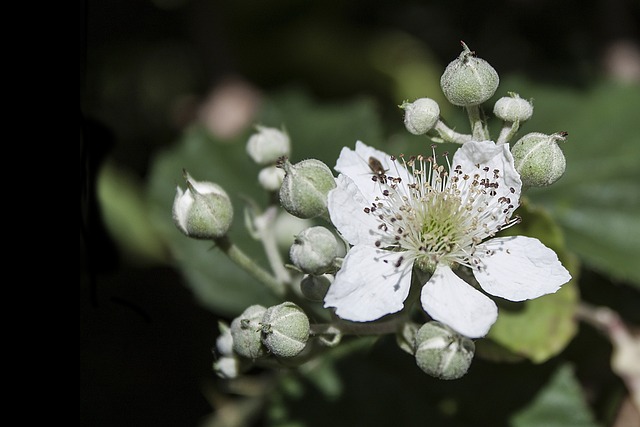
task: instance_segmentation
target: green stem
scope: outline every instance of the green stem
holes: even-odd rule
[[[467,106],[466,108],[470,122],[472,131],[473,139],[477,141],[484,141],[490,139],[486,125],[482,117],[481,109],[477,104],[472,106]]]
[[[237,265],[243,269],[266,286],[276,295],[281,297],[285,295],[286,290],[283,283],[279,281],[273,276],[257,264],[241,250],[241,249],[231,242],[227,235],[222,237],[214,239],[215,244]]]
[[[514,122],[504,122],[504,123],[499,136],[496,142],[497,145],[508,143],[513,137],[519,129],[519,121]]]
[[[274,223],[277,213],[277,206],[270,206],[260,217],[265,221],[254,221],[256,229],[263,246],[266,255],[272,269],[278,281],[287,284],[291,282],[291,276],[284,266],[277,244],[275,234]]]
[[[434,129],[442,140],[442,142],[448,142],[460,144],[464,144],[464,143],[472,140],[472,135],[459,133],[448,127],[445,123],[440,120],[438,120],[434,128]]]
[[[315,335],[342,333],[342,335],[383,335],[397,332],[398,328],[401,323],[406,322],[406,316],[402,315],[393,316],[386,320],[374,322],[351,322],[338,319],[331,323],[325,324],[313,324],[311,327],[311,333]]]

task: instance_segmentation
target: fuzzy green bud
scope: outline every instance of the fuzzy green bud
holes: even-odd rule
[[[178,186],[174,201],[172,213],[175,225],[187,236],[198,239],[212,239],[224,236],[227,232],[232,222],[233,216],[233,209],[230,199],[225,191],[219,185],[209,182],[199,182],[194,180],[185,172],[185,178],[188,190],[184,191]]]
[[[457,333],[440,322],[432,321],[422,326],[416,334],[415,351],[416,363],[424,372],[434,377],[446,380],[457,379],[465,375],[469,368],[475,352],[475,345],[472,340]]]
[[[422,135],[426,133],[434,127],[439,119],[440,115],[439,105],[433,99],[427,98],[420,98],[411,103],[405,101],[400,107],[405,111],[404,122],[406,129],[411,133],[415,135]]]
[[[260,126],[256,126],[258,132],[252,135],[248,140],[246,148],[249,155],[257,164],[263,165],[274,164],[281,156],[290,156],[290,138],[286,133],[278,129]]]
[[[323,301],[330,286],[334,279],[334,276],[330,274],[317,275],[310,275],[308,274],[303,277],[300,284],[300,288],[303,295],[308,299],[315,302]]]
[[[396,342],[401,349],[406,352],[412,355],[415,355],[416,335],[421,325],[411,322],[407,322],[402,324],[396,334]]]
[[[232,321],[230,329],[233,341],[233,348],[234,352],[243,357],[253,360],[257,359],[266,355],[266,348],[262,345],[261,336],[262,327],[261,322],[267,309],[260,305],[252,305],[246,309],[243,313]]]
[[[521,123],[529,119],[533,113],[533,105],[528,101],[521,98],[517,93],[510,93],[508,97],[502,97],[495,102],[493,113],[494,111],[495,116],[504,121],[509,122],[519,122]]]
[[[296,236],[293,244],[290,249],[290,257],[293,263],[305,273],[317,275],[324,274],[333,268],[334,259],[338,256],[338,244],[333,233],[324,227],[320,226],[315,226],[304,230]]]
[[[285,160],[282,165],[286,174],[281,187],[279,195],[281,204],[285,210],[296,217],[306,219],[328,215],[327,206],[327,196],[330,190],[334,189],[336,186],[335,180],[328,166],[316,159],[306,159],[294,165]]]
[[[544,187],[552,184],[558,180],[564,173],[566,166],[566,158],[556,142],[565,140],[567,135],[564,131],[550,135],[540,133],[530,133],[524,136],[514,144],[511,151],[514,158],[514,162],[516,170],[520,174],[523,184],[530,187]]]
[[[299,306],[290,302],[286,302],[271,307],[265,312],[261,322],[262,337],[262,341],[272,354],[279,357],[283,357],[287,358],[296,356],[305,348],[310,332],[310,326],[309,319]]]
[[[273,229],[278,247],[284,251],[288,251],[296,235],[306,228],[307,228],[313,225],[313,220],[299,218],[292,215],[285,211],[282,211],[277,217],[273,226]]]
[[[474,52],[470,51],[470,49],[462,42],[463,50],[459,57],[450,63],[446,68],[441,78],[441,87],[445,96],[453,105],[462,106],[473,106],[478,105],[488,100],[495,92],[499,84],[499,77],[495,69],[486,61],[476,57]]]

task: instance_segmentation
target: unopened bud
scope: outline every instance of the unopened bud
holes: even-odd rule
[[[334,279],[334,276],[330,274],[324,274],[322,275],[305,275],[301,281],[300,286],[302,294],[308,299],[312,301],[319,302],[323,301],[330,286]]]
[[[439,105],[433,99],[427,98],[420,98],[411,103],[405,101],[400,107],[405,111],[404,122],[406,129],[411,133],[415,135],[422,135],[426,133],[434,127],[439,119],[440,113]]]
[[[550,185],[557,181],[564,173],[566,166],[566,160],[564,154],[556,142],[565,140],[567,135],[564,131],[550,135],[540,133],[530,133],[524,136],[514,144],[511,151],[514,158],[514,162],[516,170],[520,174],[523,184],[530,187],[542,187]]]
[[[239,355],[249,359],[254,360],[266,355],[266,348],[262,345],[261,336],[262,327],[261,322],[264,315],[267,309],[259,305],[254,305],[249,307],[238,317],[233,320],[231,324],[231,333],[233,340],[233,350]]]
[[[290,155],[290,140],[288,135],[284,132],[278,129],[260,126],[256,126],[258,132],[252,135],[247,142],[247,152],[252,159],[258,164],[262,165],[273,164],[281,157]]]
[[[470,51],[470,49],[462,42],[463,50],[459,57],[450,63],[446,68],[441,78],[441,87],[445,96],[453,105],[462,106],[473,106],[478,105],[488,100],[495,92],[499,84],[499,77],[495,69],[486,61],[476,57],[474,52]]]
[[[261,321],[262,333],[262,341],[272,354],[279,357],[293,357],[299,354],[305,347],[309,337],[310,329],[309,319],[299,306],[290,302],[286,302],[267,309]]]
[[[416,334],[415,355],[417,365],[426,373],[434,377],[446,380],[457,379],[465,375],[469,368],[475,352],[475,345],[472,340],[457,333],[445,325],[435,321],[431,321],[422,326]]]
[[[533,113],[533,105],[528,101],[519,97],[519,95],[515,93],[510,93],[510,96],[498,99],[494,106],[494,112],[495,116],[504,121],[511,122],[515,122],[517,121],[521,123],[529,119]]]
[[[406,352],[412,355],[415,355],[416,335],[421,325],[411,322],[407,322],[402,324],[398,331],[396,333],[396,342],[401,349]]]
[[[280,201],[284,209],[291,214],[299,218],[308,219],[323,215],[327,215],[327,195],[329,191],[336,187],[335,180],[328,166],[316,159],[306,159],[294,165],[285,160],[282,166],[286,173],[284,180],[280,189]]]
[[[173,220],[177,227],[187,236],[198,239],[210,239],[222,237],[226,234],[232,222],[233,216],[233,207],[227,194],[219,185],[209,182],[200,182],[193,180],[185,171],[185,178],[188,190],[184,191],[178,186],[173,206]]]
[[[275,191],[279,190],[284,178],[285,174],[284,170],[275,166],[269,166],[264,168],[259,172],[258,176],[258,180],[260,184],[265,190],[270,191]]]
[[[232,379],[238,377],[241,371],[242,366],[242,362],[236,357],[230,356],[225,356],[220,358],[213,363],[213,369],[217,376],[221,378],[228,379]]]
[[[294,243],[291,247],[290,252],[290,257],[293,263],[305,273],[310,274],[319,275],[327,272],[333,268],[334,261],[338,254],[338,244],[335,237],[331,231],[321,226],[316,226],[305,229],[295,237]]]

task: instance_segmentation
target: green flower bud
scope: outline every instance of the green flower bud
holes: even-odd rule
[[[270,191],[275,191],[279,190],[284,178],[285,174],[284,170],[275,166],[269,166],[261,170],[258,175],[258,180],[260,184],[265,190]]]
[[[325,274],[317,276],[308,274],[303,277],[300,286],[302,294],[309,300],[317,302],[323,301],[330,286],[334,278],[332,274]]]
[[[566,166],[566,160],[562,151],[557,144],[558,141],[565,141],[567,133],[563,132],[550,135],[539,133],[530,133],[524,136],[514,144],[511,151],[514,158],[515,167],[521,178],[524,185],[531,187],[542,187],[550,185],[557,181],[564,173]]]
[[[411,103],[405,101],[400,107],[405,111],[404,122],[406,129],[411,133],[415,135],[422,135],[426,133],[434,127],[439,119],[440,113],[439,105],[433,99],[427,98],[420,98]]]
[[[327,206],[327,196],[328,192],[336,187],[335,180],[328,166],[316,159],[307,159],[293,165],[289,162],[285,161],[282,166],[286,174],[279,192],[281,204],[286,211],[299,218],[308,219],[323,215],[328,215]]]
[[[445,96],[453,105],[462,106],[473,106],[478,105],[488,100],[495,92],[499,83],[499,77],[496,71],[489,63],[482,59],[476,57],[474,52],[470,51],[466,44],[462,43],[463,50],[457,59],[451,62],[446,68],[441,78],[441,87]]]
[[[412,355],[415,355],[416,336],[419,329],[420,325],[412,322],[404,322],[396,334],[396,342],[401,349],[406,352]]]
[[[416,363],[425,373],[437,378],[447,380],[457,379],[465,375],[469,368],[475,352],[475,345],[472,340],[457,333],[445,325],[435,321],[431,321],[422,326],[418,331],[416,335],[415,351]]]
[[[302,219],[294,216],[285,211],[281,211],[281,212],[276,219],[273,228],[278,248],[284,251],[290,250],[290,248],[296,235],[305,229],[313,225],[313,221],[308,219]]]
[[[310,274],[319,275],[327,272],[333,268],[334,261],[338,254],[338,244],[334,235],[327,229],[321,226],[315,226],[304,230],[296,236],[293,244],[290,249],[290,257],[293,263],[305,273]]]
[[[260,305],[254,305],[249,307],[238,317],[233,320],[231,324],[231,333],[233,341],[233,348],[234,352],[243,357],[253,360],[257,359],[266,355],[266,348],[262,345],[261,336],[262,327],[261,322],[267,309]]]
[[[309,319],[299,306],[290,302],[286,302],[272,307],[266,310],[262,319],[262,341],[272,354],[279,357],[293,357],[299,354],[304,348],[309,337],[310,329]]]
[[[264,165],[273,164],[281,157],[290,155],[290,140],[288,135],[284,132],[275,128],[270,128],[261,126],[257,126],[258,133],[253,134],[248,140],[246,149],[250,157],[258,164]]]
[[[233,216],[233,207],[227,194],[219,185],[209,182],[200,182],[193,180],[185,171],[185,178],[188,190],[184,191],[178,186],[173,206],[173,220],[177,227],[187,236],[198,239],[210,239],[222,237],[226,234],[232,222]]]
[[[495,116],[504,121],[511,122],[515,122],[517,121],[521,123],[529,119],[533,113],[533,105],[528,101],[519,97],[519,95],[515,93],[510,93],[510,96],[501,98],[495,103],[493,113],[494,111]]]

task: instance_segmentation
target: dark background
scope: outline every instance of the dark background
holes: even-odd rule
[[[638,1],[557,1],[523,0],[470,2],[458,0],[419,1],[284,1],[122,0],[80,2],[81,229],[80,252],[80,423],[89,426],[194,426],[213,410],[204,393],[214,382],[211,351],[217,334],[217,316],[199,305],[177,272],[169,267],[132,261],[119,251],[103,227],[95,198],[95,173],[107,157],[123,165],[144,180],[153,151],[172,143],[195,115],[195,107],[215,85],[231,77],[245,80],[264,93],[294,84],[302,86],[320,100],[340,100],[364,93],[378,100],[383,116],[396,106],[386,77],[370,67],[363,47],[381,34],[398,30],[419,39],[443,67],[460,52],[459,40],[464,40],[503,75],[519,73],[537,81],[581,87],[605,76],[617,78],[623,73],[625,52],[638,55],[638,23],[640,19]]]

